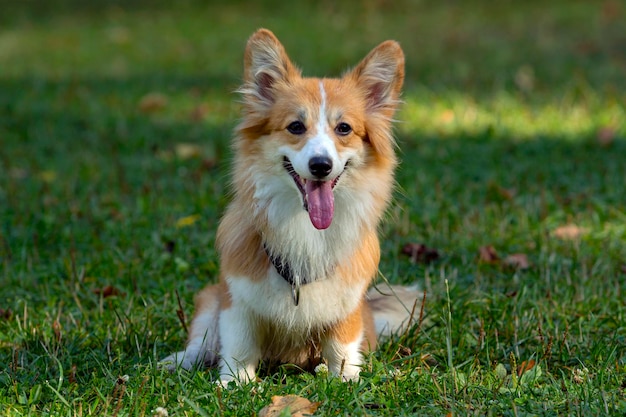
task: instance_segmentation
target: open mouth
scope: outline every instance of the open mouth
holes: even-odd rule
[[[311,180],[305,179],[299,176],[288,158],[284,156],[283,161],[283,166],[293,179],[303,198],[303,207],[308,213],[313,226],[317,229],[322,230],[328,228],[332,222],[334,211],[334,197],[333,190],[342,174],[331,180],[327,181]]]

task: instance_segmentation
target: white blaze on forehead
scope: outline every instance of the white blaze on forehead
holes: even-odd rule
[[[318,118],[316,127],[317,135],[321,135],[326,133],[327,118],[326,113],[326,93],[322,81],[320,81],[319,84],[320,93],[321,101]]]
[[[303,148],[298,152],[291,159],[294,168],[299,175],[305,178],[313,178],[309,171],[309,162],[312,157],[327,157],[332,160],[333,168],[328,177],[333,178],[339,175],[343,169],[343,165],[332,137],[328,133],[327,98],[325,90],[322,81],[319,81],[319,88],[321,101],[313,132],[313,136],[309,138]]]

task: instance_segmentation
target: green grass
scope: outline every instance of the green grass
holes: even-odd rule
[[[43,3],[13,2],[3,6],[0,21],[0,333],[0,415],[149,416],[160,406],[173,415],[254,415],[277,395],[296,394],[321,403],[318,415],[622,415],[626,410],[626,139],[626,8],[618,1],[488,2],[367,1],[356,4],[289,5],[274,1],[208,6],[195,2],[112,2],[91,3],[57,0]],[[287,366],[265,375],[261,383],[219,391],[212,382],[215,371],[169,374],[155,367],[156,360],[183,346],[186,334],[177,317],[177,291],[189,320],[194,292],[217,277],[218,263],[213,244],[218,219],[228,201],[229,137],[238,117],[237,88],[245,39],[260,25],[274,30],[307,75],[337,75],[381,41],[392,37],[401,41],[407,56],[407,83],[397,129],[401,159],[396,199],[383,228],[381,274],[394,283],[419,282],[427,291],[426,324],[387,342],[367,360],[360,382],[347,384],[323,376],[297,373]],[[502,258],[519,252],[528,256],[530,267],[523,270],[479,261],[479,248],[492,245]],[[408,242],[423,243],[440,251],[440,259],[428,265],[411,263],[399,250]],[[570,240],[556,237],[560,226],[577,225],[582,234]],[[111,284],[120,294],[104,298],[98,291]],[[535,366],[518,376],[517,371],[532,360]]]

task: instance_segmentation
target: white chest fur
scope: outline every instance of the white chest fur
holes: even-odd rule
[[[267,279],[259,282],[253,282],[245,277],[231,277],[227,278],[232,298],[234,304],[263,319],[267,320],[277,326],[304,334],[336,322],[351,313],[361,302],[365,289],[366,281],[350,286],[333,276],[300,287],[300,297],[298,306],[294,305],[291,286],[271,268],[269,271]]]

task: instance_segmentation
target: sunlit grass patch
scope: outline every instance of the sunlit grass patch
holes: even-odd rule
[[[574,98],[575,92],[550,94],[539,93],[535,96],[527,97],[520,93],[501,91],[478,96],[455,91],[431,91],[424,89],[418,89],[405,94],[403,110],[400,120],[399,130],[410,137],[412,132],[440,137],[459,135],[473,135],[503,138],[512,141],[540,139],[546,137],[557,137],[565,141],[597,140],[598,146],[609,146],[614,139],[623,138],[626,133],[626,109],[622,104],[590,92],[587,98]]]

